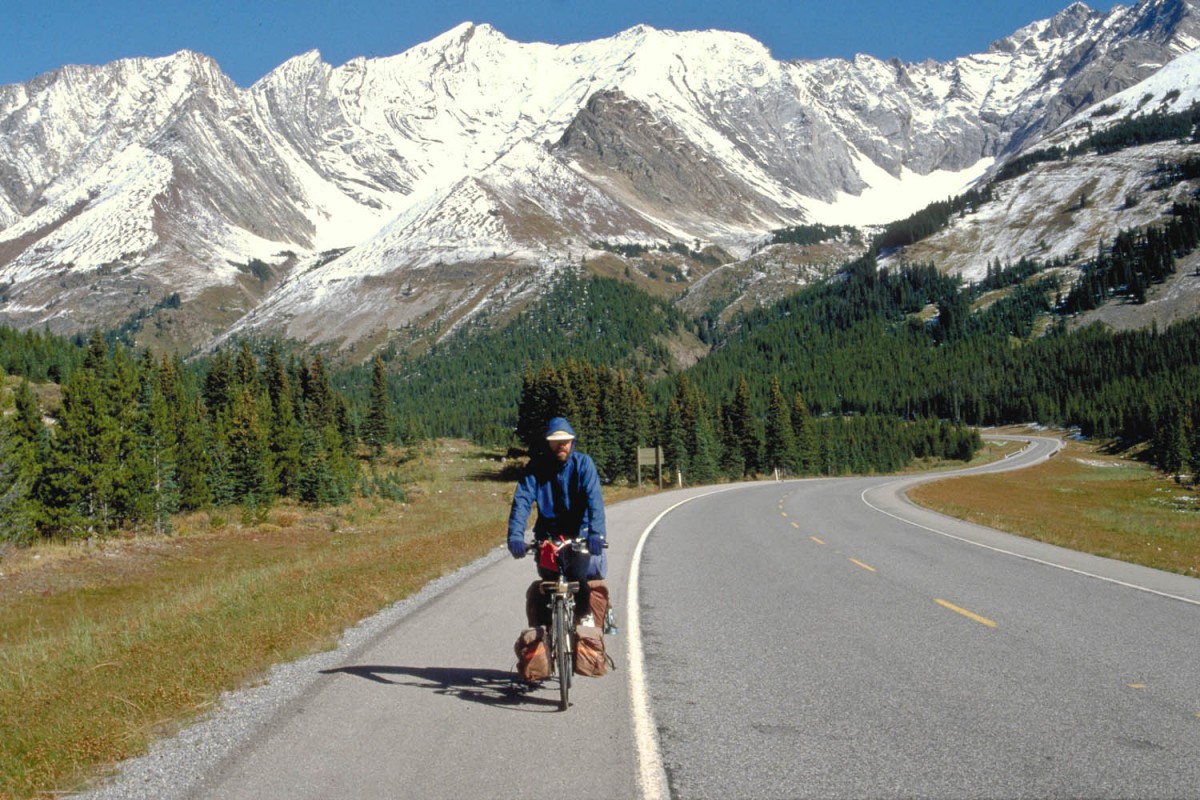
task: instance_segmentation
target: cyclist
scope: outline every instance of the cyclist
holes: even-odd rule
[[[539,547],[547,540],[586,538],[590,555],[586,575],[568,575],[568,579],[580,581],[580,588],[576,595],[576,608],[580,624],[592,625],[600,622],[591,618],[587,579],[605,578],[607,570],[605,516],[598,472],[591,457],[574,449],[576,433],[564,417],[555,417],[547,424],[544,436],[547,447],[534,454],[515,488],[508,523],[507,546],[515,559],[526,555],[525,531],[532,507],[536,502],[538,514],[532,530]],[[558,573],[538,564],[539,575],[545,580],[555,579]]]

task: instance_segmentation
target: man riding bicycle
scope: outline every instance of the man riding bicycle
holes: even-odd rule
[[[545,430],[546,449],[534,455],[515,488],[508,524],[507,545],[514,558],[523,558],[526,553],[525,531],[532,507],[536,502],[538,513],[532,532],[539,548],[547,540],[556,543],[563,539],[586,538],[590,554],[585,575],[570,575],[567,579],[580,581],[580,588],[575,597],[580,624],[593,625],[600,621],[591,619],[587,579],[604,579],[607,570],[605,516],[598,472],[591,457],[573,449],[577,434],[565,418],[555,417],[549,421]],[[539,574],[543,580],[554,580],[558,573],[539,564]]]

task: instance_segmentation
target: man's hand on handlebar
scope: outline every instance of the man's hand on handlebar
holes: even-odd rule
[[[523,558],[527,552],[527,545],[523,537],[509,537],[507,541],[509,551],[515,559]]]

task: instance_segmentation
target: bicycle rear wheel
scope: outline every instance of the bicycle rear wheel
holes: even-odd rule
[[[570,652],[571,647],[568,628],[566,603],[560,600],[554,604],[553,627],[555,667],[558,673],[560,688],[560,710],[565,711],[569,704],[569,695],[572,672]]]

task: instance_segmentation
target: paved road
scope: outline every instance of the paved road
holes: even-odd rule
[[[913,479],[878,478],[764,483],[671,492],[610,507],[610,584],[625,625],[610,642],[619,670],[603,679],[578,679],[570,711],[557,712],[555,685],[525,693],[512,683],[512,642],[523,623],[523,593],[534,567],[497,551],[454,585],[375,618],[342,648],[277,670],[269,685],[227,698],[226,711],[159,747],[95,797],[286,798],[527,798],[558,790],[574,798],[703,797],[1200,796],[1200,582],[1050,548],[939,517],[907,505],[898,492]],[[1045,440],[1001,468],[1048,457]]]
[[[890,515],[915,513],[896,493],[907,481],[883,478],[765,484],[693,500],[666,517],[647,540],[640,573],[647,684],[671,794],[674,798],[871,797],[1200,797],[1200,581],[1088,557],[920,512],[916,525]]]

